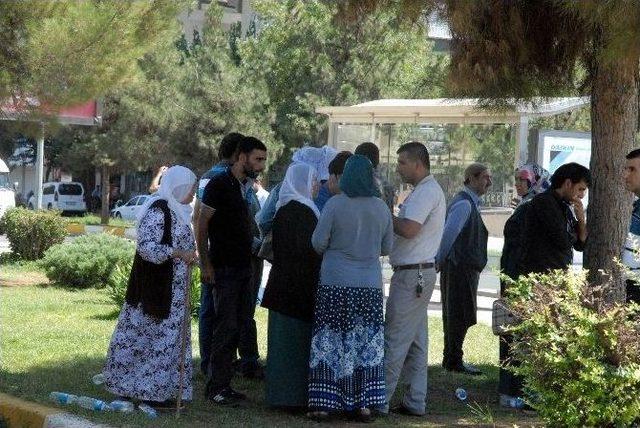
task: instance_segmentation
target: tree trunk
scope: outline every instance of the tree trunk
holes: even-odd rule
[[[101,171],[101,224],[107,225],[109,221],[109,216],[110,212],[109,208],[110,202],[110,172],[108,166],[102,166]]]
[[[638,119],[637,105],[638,95],[638,59],[625,62],[601,63],[594,69],[591,100],[592,136],[592,148],[590,165],[592,181],[589,191],[590,198],[587,223],[589,236],[584,256],[585,267],[590,270],[590,279],[593,284],[602,284],[605,278],[598,272],[602,270],[612,275],[615,287],[607,300],[624,301],[626,294],[622,274],[613,259],[620,256],[629,226],[632,196],[624,187],[623,173],[625,164],[625,155],[631,150]]]

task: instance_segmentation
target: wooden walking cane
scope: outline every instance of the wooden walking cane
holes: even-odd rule
[[[191,264],[188,264],[187,269],[187,279],[185,303],[185,310],[183,322],[181,328],[181,345],[179,359],[179,379],[178,396],[176,402],[176,418],[180,418],[181,407],[185,365],[185,359],[187,336],[190,323],[190,301],[192,268]]]

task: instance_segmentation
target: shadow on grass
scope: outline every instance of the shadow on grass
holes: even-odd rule
[[[521,412],[499,409],[496,391],[497,367],[479,366],[486,373],[478,378],[444,372],[440,367],[430,366],[429,373],[428,415],[423,418],[394,415],[376,420],[372,426],[442,426],[463,425],[472,426],[531,426],[538,423],[536,419]],[[178,421],[172,413],[162,413],[158,419],[150,420],[139,412],[131,414],[93,412],[74,406],[58,406],[65,410],[100,423],[116,426],[200,427],[213,426],[294,427],[319,425],[301,416],[268,408],[265,404],[263,395],[264,383],[254,380],[234,379],[233,387],[248,394],[248,401],[239,408],[229,408],[212,405],[204,397],[205,378],[198,372],[199,360],[194,358],[194,398]],[[112,401],[115,397],[91,381],[92,376],[101,371],[105,358],[76,358],[72,360],[53,362],[49,365],[32,367],[26,371],[14,373],[0,370],[0,390],[21,398],[55,407],[47,398],[51,391],[60,391]],[[466,389],[469,396],[467,403],[477,403],[486,409],[486,415],[478,417],[465,403],[456,399],[454,392],[458,386]],[[356,426],[345,421],[339,420],[331,424],[337,426]],[[402,397],[399,390],[395,397]]]
[[[104,321],[109,321],[117,319],[121,311],[122,310],[118,309],[114,308],[112,311],[104,313],[91,316],[90,319]]]
[[[439,420],[443,417],[459,415],[458,421],[450,420],[449,423],[458,424],[470,424],[474,426],[487,424],[493,426],[511,425],[529,426],[537,424],[538,420],[534,415],[517,410],[501,408],[497,391],[499,374],[499,367],[492,365],[485,364],[476,366],[484,373],[478,376],[473,376],[447,371],[440,366],[431,365],[429,369],[428,386],[428,414]],[[467,393],[467,400],[461,401],[456,397],[455,392],[457,388],[463,388]]]

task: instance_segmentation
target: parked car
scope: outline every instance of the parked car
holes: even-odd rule
[[[111,210],[111,216],[117,218],[128,220],[136,220],[138,215],[138,214],[149,197],[149,195],[139,195],[131,198],[128,202],[123,205],[118,206]]]
[[[42,193],[42,208],[59,210],[66,214],[71,214],[84,215],[87,209],[84,197],[84,189],[81,183],[77,182],[48,182],[43,184]],[[33,210],[36,204],[35,194],[28,199],[28,208]]]
[[[0,158],[0,217],[2,217],[7,209],[9,209],[15,206],[15,194],[14,189],[9,181],[9,170],[7,166],[4,161]]]

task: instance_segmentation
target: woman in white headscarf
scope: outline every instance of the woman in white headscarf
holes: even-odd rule
[[[316,170],[320,193],[326,193],[325,197],[317,193],[314,197],[314,204],[321,210],[323,205],[330,196],[325,184],[330,175],[328,167],[330,162],[336,157],[337,150],[328,146],[324,146],[320,148],[306,146],[296,150],[292,157],[292,164],[300,163],[309,165]],[[278,183],[271,191],[260,212],[255,216],[263,238],[271,231],[273,219],[275,215],[277,201],[279,200],[279,193],[283,183]]]
[[[316,289],[319,279],[321,258],[312,248],[311,237],[316,226],[319,212],[313,200],[318,188],[316,168],[304,163],[294,163],[288,169],[279,194],[273,225],[273,247],[274,259],[261,305],[269,309],[268,336],[268,352],[266,372],[266,401],[271,406],[293,409],[297,408],[302,409],[307,405],[308,370],[311,339],[311,327]]]
[[[137,247],[124,305],[111,340],[103,373],[107,390],[121,397],[144,401],[159,408],[173,406],[179,392],[180,362],[184,361],[182,400],[192,400],[191,374],[192,370],[190,336],[188,327],[184,354],[181,359],[183,323],[191,317],[184,317],[187,306],[188,268],[196,259],[194,236],[191,227],[191,203],[196,189],[196,177],[192,171],[182,166],[174,166],[165,171],[158,191],[144,207],[138,221]]]

